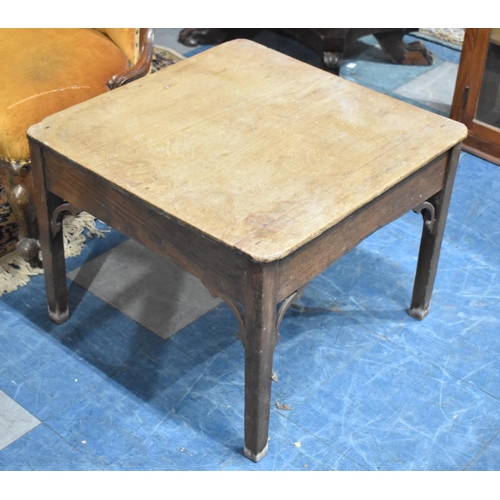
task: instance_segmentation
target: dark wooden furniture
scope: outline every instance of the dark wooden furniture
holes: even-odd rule
[[[464,149],[491,162],[500,164],[500,29],[489,29],[467,28],[465,33],[450,117],[463,123],[469,128],[469,133],[464,142]]]
[[[247,40],[237,40],[220,45],[134,83],[47,118],[28,131],[36,186],[41,194],[37,203],[49,314],[54,323],[65,322],[69,315],[60,219],[67,211],[85,210],[197,276],[215,296],[221,297],[235,312],[245,353],[245,455],[256,462],[267,453],[273,355],[281,321],[288,307],[312,279],[374,231],[413,209],[422,213],[425,219],[410,314],[421,320],[428,312],[460,146],[467,129],[461,124],[362,87]]]
[[[301,42],[322,56],[325,66],[337,75],[344,60],[345,53],[351,43],[367,35],[374,35],[389,60],[397,64],[426,66],[433,64],[433,55],[420,40],[406,44],[403,40],[404,35],[418,30],[418,28],[292,28],[283,29],[276,30]],[[218,44],[225,41],[243,37],[247,38],[256,36],[263,29],[219,28],[207,28],[203,29],[185,28],[179,33],[179,41],[188,46],[194,46],[210,44]]]

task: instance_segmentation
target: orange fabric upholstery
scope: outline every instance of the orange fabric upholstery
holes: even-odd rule
[[[0,73],[0,155],[6,161],[27,160],[30,154],[25,132],[29,127],[51,114],[96,96],[108,90],[107,83],[113,75],[124,72],[132,65],[127,56],[108,36],[94,29],[0,29],[0,59],[2,66]]]
[[[139,40],[140,30],[137,28],[98,28],[98,30],[107,35],[126,55],[131,64],[135,64],[138,60],[139,54]]]

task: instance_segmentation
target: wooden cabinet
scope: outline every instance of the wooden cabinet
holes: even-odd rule
[[[500,165],[500,28],[485,29],[467,28],[465,33],[451,113],[451,118],[464,123],[469,129],[469,136],[464,142],[463,149],[492,162]]]

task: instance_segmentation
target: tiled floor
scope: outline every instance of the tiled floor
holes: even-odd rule
[[[236,321],[227,305],[211,298],[200,284],[113,230],[103,239],[90,240],[82,255],[67,261],[72,316],[66,324],[56,327],[47,318],[42,275],[33,278],[29,285],[0,299],[0,470],[323,470],[500,470],[500,227],[500,168],[463,152],[460,161],[431,311],[422,323],[407,316],[421,228],[421,217],[411,212],[368,238],[312,282],[298,304],[285,315],[273,365],[279,380],[273,385],[269,455],[256,465],[242,456],[243,406],[243,348],[236,336]],[[449,109],[459,52],[427,42],[438,58],[432,67],[400,67],[387,63],[372,39],[357,43],[342,70],[342,76],[445,115]],[[273,34],[263,34],[259,40],[315,62],[318,57],[303,48],[282,42]],[[157,43],[167,46],[177,30],[158,30]],[[287,403],[290,410],[277,409]]]

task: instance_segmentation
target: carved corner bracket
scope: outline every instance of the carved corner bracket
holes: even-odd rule
[[[279,304],[277,312],[276,332],[278,332],[285,314],[288,309],[294,301],[299,299],[305,290],[307,286],[307,284],[301,287],[286,298]]]
[[[56,208],[52,214],[51,227],[53,235],[55,235],[62,230],[62,222],[65,215],[70,214],[74,216],[78,215],[81,211],[80,209],[69,203],[63,203]]]
[[[424,220],[424,230],[428,231],[430,234],[434,234],[435,230],[435,208],[433,204],[426,200],[425,202],[414,208],[413,211],[421,214]]]
[[[237,302],[218,292],[205,284],[206,288],[208,289],[212,296],[221,298],[231,309],[234,313],[238,322],[238,327],[237,336],[241,341],[244,347],[247,333],[245,325],[245,312],[243,307]],[[278,304],[276,315],[276,323],[274,335],[274,345],[276,345],[279,339],[279,331],[281,324],[286,312],[293,302],[295,300],[299,299],[307,286],[306,284],[291,294]]]

